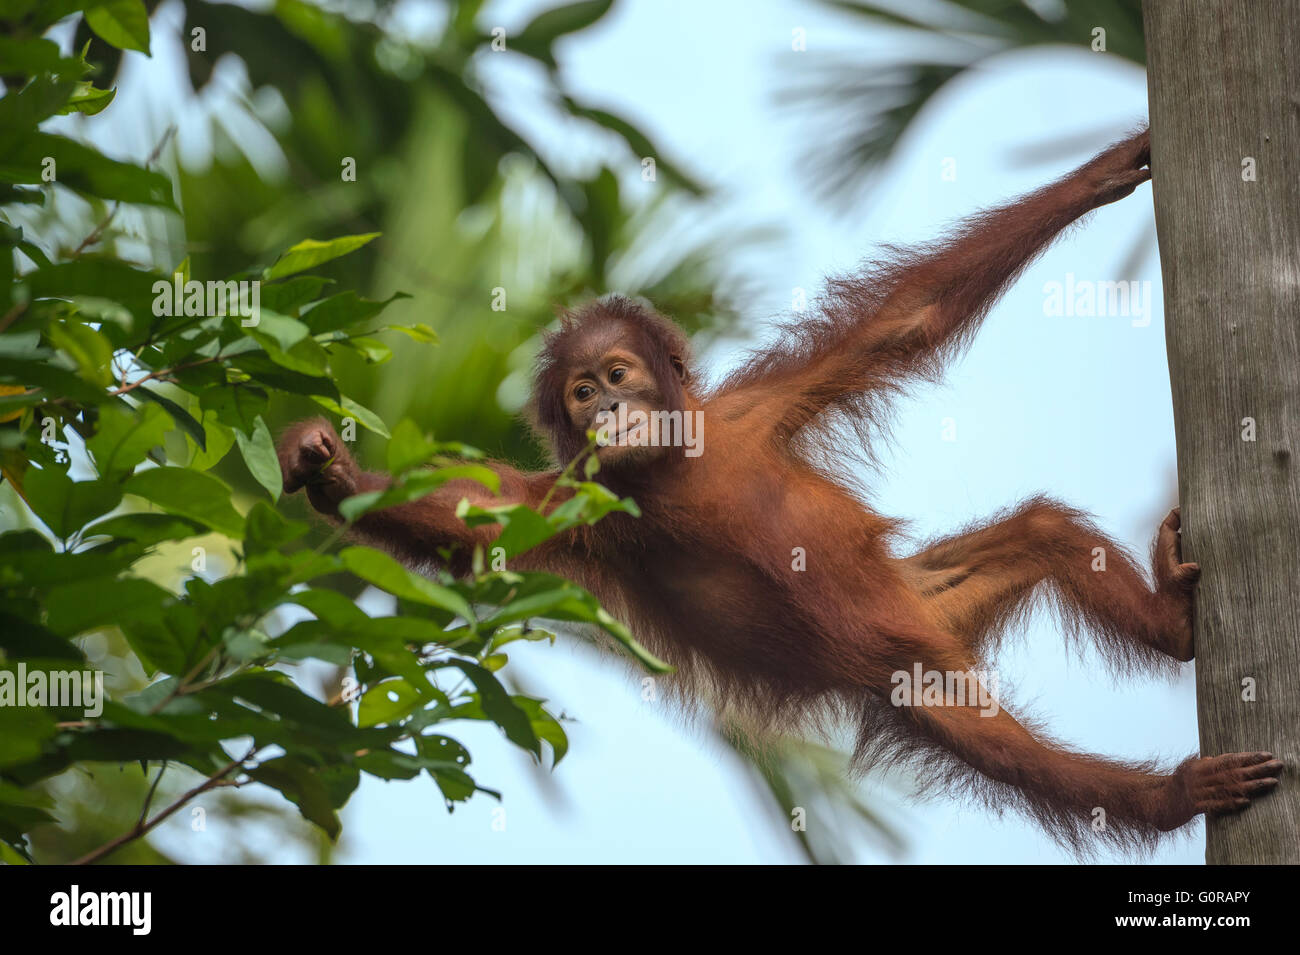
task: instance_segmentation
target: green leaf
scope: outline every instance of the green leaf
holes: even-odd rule
[[[382,312],[393,301],[410,298],[409,294],[398,292],[384,300],[362,300],[355,292],[347,291],[323,300],[302,314],[302,320],[309,325],[314,335],[349,327],[370,319]]]
[[[612,6],[612,0],[584,0],[545,10],[528,23],[520,33],[507,41],[508,48],[535,58],[553,68],[557,66],[552,51],[552,44],[561,36],[585,29],[603,17]]]
[[[441,765],[455,766],[463,769],[472,762],[469,751],[461,744],[452,738],[436,734],[420,735],[415,738],[417,749],[426,762]]]
[[[150,38],[148,14],[142,0],[111,0],[86,10],[85,17],[87,24],[106,42],[122,50],[135,50],[149,55]]]
[[[102,478],[118,478],[128,474],[143,461],[153,448],[162,445],[165,436],[172,426],[171,417],[157,404],[145,404],[133,413],[129,408],[120,405],[103,408],[94,434],[86,443]]]
[[[79,79],[84,74],[85,64],[75,59],[64,59],[60,54],[58,45],[49,39],[18,35],[14,36],[0,36],[0,75],[13,75],[18,74],[33,76],[43,73],[54,73]]]
[[[501,727],[512,742],[540,757],[541,747],[528,714],[518,706],[490,671],[472,662],[453,658],[440,665],[457,667],[466,674],[476,687],[483,710],[487,717]]]
[[[20,90],[7,92],[5,97],[0,100],[0,129],[4,129],[11,135],[19,131],[33,132],[38,124],[59,112],[61,107],[76,89],[76,80],[58,79],[47,76],[39,76]]]
[[[109,159],[94,149],[64,137],[38,131],[6,142],[0,140],[0,182],[42,184],[46,158],[55,159],[56,182],[76,191],[105,199],[175,208],[171,181],[164,174],[129,163]]]
[[[391,750],[369,751],[354,761],[362,771],[384,780],[407,780],[415,778],[424,768],[421,758]]]
[[[203,427],[186,409],[176,402],[162,394],[146,387],[140,387],[133,393],[143,400],[151,401],[160,406],[169,414],[176,425],[201,449],[206,448],[207,433]]]
[[[0,183],[0,206],[17,203],[44,206],[46,198],[45,193],[29,188],[22,188],[6,183]],[[48,263],[40,249],[30,242],[25,241],[15,243],[15,247],[19,249],[37,265],[44,265]]]
[[[77,647],[53,633],[46,628],[0,609],[0,647],[10,660],[43,658],[75,661],[79,663],[83,661],[83,655]]]
[[[0,837],[0,861],[6,865],[31,865],[35,862],[27,851],[25,844],[19,839],[11,839],[7,837]]]
[[[57,466],[49,466],[39,469],[28,469],[24,479],[24,491],[33,510],[57,536],[65,540],[92,520],[114,509],[121,502],[122,490],[115,482],[98,480],[74,482]]]
[[[353,601],[337,591],[322,589],[312,589],[293,594],[289,599],[308,610],[321,620],[343,630],[362,624],[369,619],[365,613],[357,607]]]
[[[201,425],[206,439],[202,446],[195,442],[195,453],[189,464],[190,469],[206,471],[222,460],[234,445],[236,431],[219,420],[217,412],[209,409],[203,412]]]
[[[359,784],[361,775],[355,767],[343,764],[331,764],[316,770],[316,776],[326,789],[331,803],[336,809],[343,807]]]
[[[264,279],[271,280],[286,277],[315,267],[363,247],[382,233],[372,233],[342,237],[326,241],[307,239],[293,246],[280,257],[277,262],[264,272]]]
[[[261,416],[267,410],[268,396],[264,389],[247,384],[214,386],[200,393],[200,407],[205,413],[203,418],[210,440],[214,437],[208,425],[207,411],[214,413],[218,421],[249,436],[253,435]]]
[[[268,357],[277,365],[299,375],[315,379],[325,379],[329,372],[328,354],[320,344],[310,337],[305,338],[288,348],[281,347],[274,339],[254,331],[253,336],[264,348]],[[313,389],[318,392],[324,389]]]
[[[456,514],[470,527],[497,524],[503,525],[503,531],[494,539],[492,547],[502,547],[508,559],[527,551],[554,536],[558,531],[540,514],[524,504],[493,505],[485,507],[470,504],[467,500],[463,500],[457,505]]]
[[[0,356],[0,383],[10,383],[44,389],[44,400],[59,398],[69,398],[80,403],[95,404],[107,401],[109,396],[100,389],[86,382],[77,375],[44,361],[28,361]]]
[[[618,134],[638,159],[654,158],[659,172],[679,184],[689,192],[696,195],[704,195],[705,189],[701,184],[682,169],[668,160],[663,152],[641,131],[621,117],[604,110],[584,107],[566,96],[562,99],[569,112],[575,116],[584,118]]]
[[[64,748],[64,752],[74,760],[118,763],[183,758],[192,753],[189,745],[165,733],[143,730],[115,729],[98,729],[93,732],[75,734]]]
[[[284,675],[265,670],[229,678],[208,689],[214,695],[230,699],[245,700],[267,713],[277,715],[282,722],[292,723],[310,730],[321,738],[341,743],[357,741],[366,737],[358,734],[348,715],[309,696]]]
[[[44,742],[56,733],[55,721],[41,708],[23,706],[0,706],[0,769],[31,761],[40,756]],[[16,675],[11,674],[11,679],[16,679]]]
[[[323,395],[312,395],[313,400],[322,407],[341,418],[352,418],[374,433],[386,438],[390,437],[388,430],[379,416],[350,398],[345,397],[338,401]]]
[[[414,325],[405,326],[401,325],[388,326],[389,330],[399,332],[418,342],[430,344],[436,344],[439,340],[437,333],[425,323],[418,323]]]
[[[123,262],[92,255],[84,255],[75,261],[44,266],[22,277],[33,299],[45,298],[60,299],[95,298],[120,304],[134,317],[136,327],[143,329],[153,322],[154,284],[165,279],[158,273],[133,267]],[[114,334],[114,328],[105,326],[99,330],[106,335]],[[60,167],[60,182],[66,171]]]
[[[73,582],[50,590],[46,603],[46,623],[52,631],[64,637],[72,637],[94,628],[111,625],[129,626],[133,620],[161,620],[163,605],[176,601],[174,595],[150,581],[137,578],[97,578]]]
[[[156,671],[177,675],[184,674],[196,661],[201,647],[206,648],[201,620],[193,605],[173,600],[157,617],[143,616],[125,622],[122,628],[129,645],[139,658],[149,675]]]
[[[489,468],[477,465],[461,465],[414,473],[387,489],[353,495],[339,504],[339,512],[346,520],[355,521],[367,513],[417,500],[431,493],[451,480],[473,480],[483,484],[495,493],[499,486],[499,476]]]
[[[54,799],[46,793],[40,791],[24,789],[9,783],[0,782],[0,803],[9,806],[17,806],[42,809],[54,808]]]
[[[670,673],[674,668],[658,658],[634,639],[628,628],[604,610],[594,596],[575,584],[553,575],[531,572],[524,575],[488,575],[480,582],[481,594],[476,595],[476,601],[501,604],[496,612],[480,622],[480,629],[486,632],[535,617],[564,621],[594,624],[622,645],[649,672]]]
[[[429,701],[404,679],[397,679],[382,682],[368,689],[360,700],[358,712],[358,726],[369,727],[398,721],[420,706]]]
[[[542,701],[519,695],[512,697],[515,704],[528,715],[532,727],[538,738],[551,744],[553,751],[552,769],[557,766],[568,751],[568,742],[567,735],[558,720],[544,709]]]
[[[115,97],[116,89],[98,89],[90,82],[83,82],[77,85],[76,91],[63,107],[59,110],[60,114],[80,113],[86,115],[95,115],[107,108]]]
[[[137,473],[126,482],[125,490],[151,501],[169,513],[194,519],[217,531],[235,539],[242,539],[244,531],[244,520],[231,504],[229,488],[220,480],[208,474],[178,467],[159,467]]]
[[[22,411],[22,409],[40,404],[47,400],[49,396],[37,389],[36,391],[12,394],[0,394],[0,421],[9,420],[6,416]],[[0,391],[13,387],[12,385],[0,386]]]
[[[408,646],[447,641],[450,635],[434,622],[413,617],[363,618],[343,628],[323,620],[303,621],[273,641],[287,659],[311,656],[334,660],[336,654],[325,649],[331,647],[356,648],[372,656],[378,664],[390,673],[401,676],[417,691],[430,700],[438,698],[438,691],[430,684],[417,656]],[[339,663],[351,662],[350,650]]]
[[[273,500],[278,501],[283,487],[282,475],[273,439],[263,419],[259,416],[256,420],[252,437],[246,437],[242,431],[236,431],[235,436],[246,464],[251,474],[269,493]]]
[[[344,549],[338,554],[345,567],[354,574],[400,598],[447,610],[471,622],[475,619],[470,605],[456,592],[409,570],[387,554],[371,548],[355,546]]]
[[[241,663],[265,660],[273,655],[274,650],[269,643],[269,638],[265,633],[255,630],[239,630],[227,629],[222,638],[223,654],[231,660]]]
[[[205,526],[195,521],[169,514],[145,513],[133,513],[109,518],[92,525],[85,530],[83,537],[106,536],[130,540],[142,546],[148,546],[165,541],[182,540],[208,532]]]
[[[317,298],[321,290],[331,281],[325,278],[314,276],[300,276],[281,283],[263,284],[260,290],[262,308],[284,315],[288,315]]]
[[[427,463],[437,452],[437,445],[423,433],[415,422],[408,418],[403,418],[393,429],[387,449],[387,462],[390,473],[394,475],[401,475],[406,471]]]
[[[277,550],[300,537],[308,531],[309,524],[299,521],[288,521],[265,502],[260,500],[255,503],[246,516],[245,544],[249,554]]]
[[[24,331],[12,331],[0,336],[0,356],[24,360],[49,359],[53,354],[50,350],[39,347],[41,332],[37,328]]]
[[[268,342],[282,350],[287,350],[307,338],[310,333],[309,326],[302,321],[263,308],[260,313],[258,324],[247,329],[246,333],[254,337],[265,347]]]
[[[378,340],[366,337],[358,337],[339,341],[338,345],[345,347],[357,352],[368,364],[382,364],[392,359],[393,353],[389,347]]]
[[[411,648],[424,644],[447,641],[450,635],[436,623],[412,617],[371,618],[339,636],[371,656],[387,670],[403,678],[410,686],[427,699],[434,699],[441,696],[440,692],[430,684],[427,675],[421,666],[417,652]]]
[[[6,581],[5,586],[13,586],[15,582],[32,587],[47,587],[68,580],[113,575],[125,570],[139,555],[125,548],[106,549],[102,548],[80,553],[55,553],[47,539],[35,530],[25,529],[0,534],[0,577]]]
[[[303,761],[295,757],[286,756],[269,760],[250,770],[249,775],[254,779],[279,791],[298,807],[303,817],[319,826],[332,840],[337,838],[341,828],[329,791],[317,774]]]
[[[447,768],[430,771],[445,799],[450,810],[452,802],[467,800],[474,792],[481,791],[500,800],[500,794],[492,790],[477,785],[472,777],[460,770]]]
[[[318,395],[337,400],[340,396],[336,384],[331,378],[314,372],[305,374],[295,369],[304,368],[327,367],[328,356],[326,352],[314,350],[319,347],[313,340],[309,347],[306,342],[300,343],[300,348],[295,346],[296,354],[281,353],[274,357],[266,351],[238,355],[234,360],[239,369],[270,389],[310,396]]]
[[[336,556],[305,549],[286,554],[267,552],[270,548],[262,548],[264,552],[248,554],[249,579],[248,584],[249,610],[268,610],[271,604],[280,602],[285,588],[326,575],[340,573],[344,568]],[[294,525],[290,524],[283,532],[291,533]],[[238,578],[226,578],[232,583]],[[258,532],[267,532],[265,526]],[[290,539],[296,538],[297,534],[293,533]]]
[[[636,517],[640,516],[639,508],[631,498],[620,498],[604,486],[589,482],[575,482],[573,486],[576,492],[571,498],[554,509],[548,516],[549,523],[559,532],[581,524],[592,524],[611,512],[620,511]]]

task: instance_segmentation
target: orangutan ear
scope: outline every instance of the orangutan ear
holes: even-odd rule
[[[689,381],[689,372],[682,358],[672,354],[670,361],[679,378],[684,385]]]

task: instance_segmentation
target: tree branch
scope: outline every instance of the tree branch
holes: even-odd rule
[[[87,865],[98,861],[122,846],[148,833],[194,798],[220,785],[227,776],[254,756],[259,748],[255,743],[243,757],[231,761],[199,785],[188,791],[159,813],[151,820],[145,822],[143,812],[140,820],[127,832],[92,851],[73,861],[70,865]],[[144,809],[147,813],[148,800]]]

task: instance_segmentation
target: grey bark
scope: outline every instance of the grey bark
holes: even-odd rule
[[[1176,424],[1184,560],[1199,562],[1203,569],[1196,606],[1196,668],[1201,754],[1269,750],[1286,763],[1280,787],[1239,814],[1207,820],[1207,863],[1300,863],[1300,474],[1294,446],[1300,436],[1300,42],[1300,0],[1146,0],[1144,7],[1151,126],[1153,186],[1165,298],[1165,328]],[[1255,181],[1244,181],[1243,162],[1253,158]],[[1248,681],[1253,681],[1255,700],[1246,701]]]

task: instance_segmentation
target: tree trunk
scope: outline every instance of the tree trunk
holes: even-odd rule
[[[1185,560],[1200,562],[1202,573],[1196,607],[1196,667],[1201,754],[1269,750],[1286,763],[1280,787],[1239,814],[1207,820],[1207,863],[1300,863],[1300,476],[1291,445],[1300,440],[1300,68],[1300,0],[1243,3],[1239,0],[1145,0],[1144,9],[1152,138],[1153,184],[1165,299],[1165,325],[1175,417]]]

